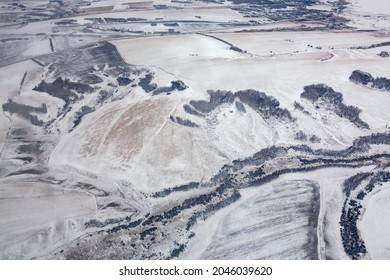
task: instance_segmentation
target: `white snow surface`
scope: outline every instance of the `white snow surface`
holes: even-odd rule
[[[377,189],[375,189],[365,202],[364,209],[366,209],[361,218],[358,224],[358,227],[362,235],[363,240],[365,241],[370,258],[380,260],[390,259],[390,239],[388,238],[390,235],[390,209],[388,201],[390,197],[390,183],[385,183]]]
[[[203,259],[207,258],[230,259],[239,255],[238,259],[301,259],[308,257],[303,245],[314,232],[308,232],[307,221],[309,213],[301,212],[302,206],[311,202],[311,197],[308,192],[307,185],[313,184],[319,187],[321,197],[317,228],[318,246],[317,255],[319,259],[350,259],[344,252],[339,231],[339,222],[344,200],[342,189],[342,184],[344,180],[360,172],[369,172],[376,167],[368,166],[357,170],[346,168],[331,168],[309,172],[284,175],[272,182],[246,189],[241,191],[242,198],[237,202],[223,209],[207,220],[199,223],[195,229],[196,235],[190,242],[188,252],[182,256],[186,259]],[[373,235],[380,235],[384,241],[382,231],[374,230],[370,227],[364,228]],[[279,207],[283,207],[282,212]],[[271,226],[274,230],[269,230]]]

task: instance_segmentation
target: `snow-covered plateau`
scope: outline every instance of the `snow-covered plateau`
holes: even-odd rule
[[[230,0],[196,1],[81,0],[35,1],[0,1],[0,259],[390,259],[390,24],[390,11],[388,2],[377,0]]]

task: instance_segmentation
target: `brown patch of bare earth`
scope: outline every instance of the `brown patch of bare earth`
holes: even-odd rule
[[[154,136],[166,120],[174,105],[172,102],[165,98],[153,98],[153,100],[145,100],[125,108],[115,109],[93,120],[92,124],[84,126],[83,136],[84,142],[82,146],[81,153],[84,157],[103,156],[107,156],[115,158],[117,163],[126,164],[142,151],[144,146],[152,140]]]

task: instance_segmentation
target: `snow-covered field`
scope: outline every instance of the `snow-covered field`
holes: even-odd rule
[[[386,66],[387,60],[382,59],[373,50],[350,50],[351,47],[363,46],[386,41],[387,38],[373,36],[368,34],[307,32],[303,35],[295,32],[283,33],[237,34],[214,34],[248,52],[244,53],[239,53],[229,50],[229,46],[217,40],[199,35],[180,36],[162,40],[158,38],[139,39],[126,41],[114,41],[122,55],[128,63],[147,65],[162,69],[185,81],[194,92],[190,96],[202,98],[208,89],[236,90],[249,89],[259,90],[278,99],[281,103],[281,107],[292,110],[294,102],[300,100],[299,96],[303,91],[303,87],[310,84],[324,83],[341,92],[347,104],[356,106],[362,109],[362,118],[372,126],[381,131],[390,123],[390,115],[382,114],[383,110],[379,109],[390,102],[390,97],[386,92],[372,92],[347,81],[352,71],[360,68],[377,76],[386,77],[390,76],[390,72]],[[346,132],[337,128],[332,134],[342,142],[347,144],[362,132],[351,126]],[[322,132],[319,127],[309,124],[312,120],[304,115],[297,115],[302,128],[325,137],[329,128]],[[332,35],[331,44],[325,44],[325,39]],[[315,49],[316,45],[324,49]],[[155,52],[157,46],[161,51]],[[323,60],[331,56],[330,60]]]
[[[236,6],[232,3],[174,2],[163,0],[152,2],[109,0],[92,2],[90,6],[74,0],[76,12],[40,21],[18,18],[14,25],[0,26],[0,84],[1,88],[0,141],[0,258],[5,259],[129,259],[390,259],[389,208],[390,83],[388,5],[385,1],[351,0],[345,7],[337,1],[321,1],[307,8],[307,15],[333,15],[336,24],[323,20],[293,20],[306,15],[295,8],[274,10],[270,14],[262,7],[250,17],[247,5]],[[25,9],[27,15],[33,7],[46,7],[55,12],[56,3],[38,1]],[[360,70],[357,82],[349,78],[355,70]]]
[[[208,246],[204,248],[195,243],[189,252],[193,252],[191,258],[198,253],[200,259],[317,259],[316,236],[316,226],[313,222],[318,214],[319,186],[313,181],[298,181],[294,180],[279,184],[258,187],[248,195],[244,194],[241,201],[236,205],[217,222],[217,228],[212,236],[210,230],[210,225],[204,227],[204,233],[199,235],[202,241],[210,239]]]
[[[387,1],[375,0],[352,0],[350,4],[353,8],[352,9],[357,12],[359,13],[366,14],[376,14],[389,15],[390,13],[390,5]]]
[[[339,169],[333,168],[300,174],[291,174],[285,175],[270,183],[243,190],[241,200],[229,206],[204,222],[199,223],[197,229],[197,235],[189,244],[189,251],[182,256],[188,259],[237,259],[305,259],[309,258],[330,259],[349,259],[343,249],[339,231],[340,208],[342,208],[343,198],[341,184],[349,177],[359,172],[368,172],[376,167],[368,166],[358,170],[354,169]],[[314,225],[318,232],[313,232],[313,216],[318,216],[318,224]],[[375,231],[368,231],[372,233],[376,232],[383,240],[382,229]],[[376,219],[366,219],[378,225]],[[362,229],[368,229],[372,227],[362,227]],[[318,237],[318,241],[310,240]]]
[[[364,206],[366,210],[362,216],[360,223],[358,224],[363,238],[366,242],[370,258],[375,259],[390,259],[390,245],[388,237],[390,232],[389,219],[390,210],[389,212],[388,201],[390,196],[389,187],[389,183],[385,183],[370,196]]]
[[[390,4],[388,1],[376,0],[351,0],[345,12],[346,17],[351,20],[350,25],[361,29],[370,29],[383,30],[385,33],[390,27],[389,18],[390,20]]]
[[[1,194],[2,202],[0,206],[0,237],[1,259],[8,258],[12,259],[29,258],[33,256],[30,251],[24,249],[20,244],[27,239],[32,241],[29,250],[33,250],[35,254],[42,254],[45,248],[38,248],[46,242],[50,243],[55,237],[48,235],[47,240],[36,241],[38,233],[43,229],[53,227],[60,221],[67,221],[74,218],[93,214],[96,210],[96,204],[93,195],[87,193],[72,191],[67,191],[44,184],[41,182],[30,182],[28,180],[19,180],[16,184],[14,180],[9,181],[5,180],[2,181]],[[53,232],[53,236],[62,234]]]

